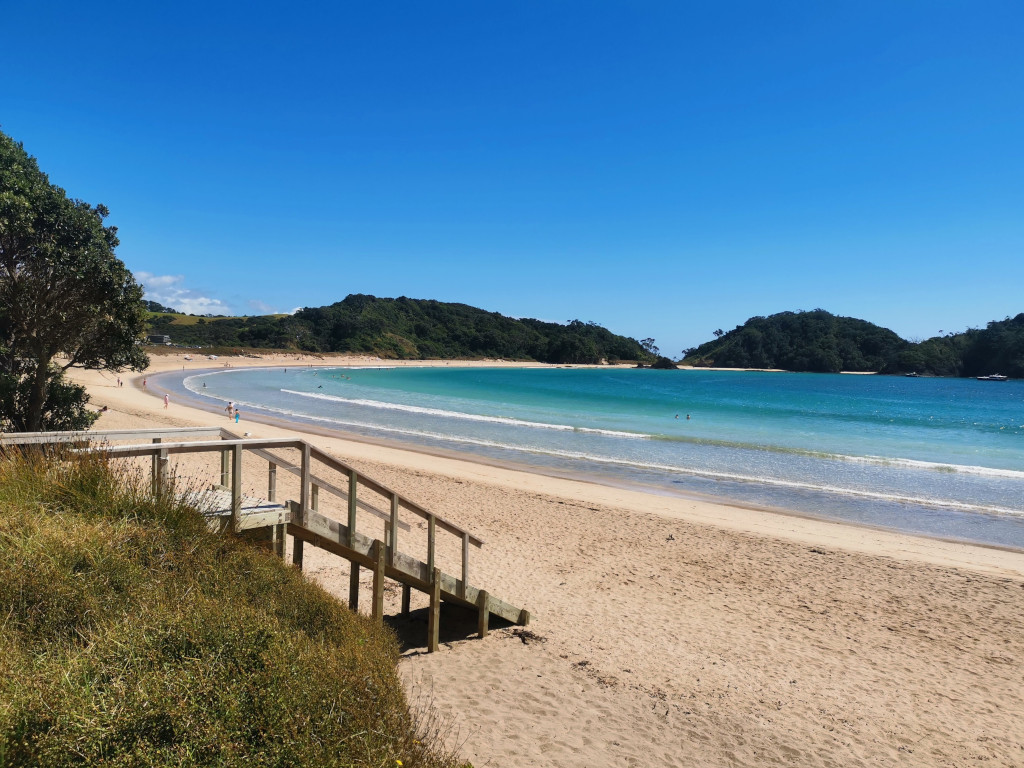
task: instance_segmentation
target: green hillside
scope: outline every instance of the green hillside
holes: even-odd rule
[[[989,323],[985,329],[970,329],[962,333],[936,337],[917,343],[906,341],[890,330],[860,319],[836,316],[818,308],[809,312],[785,312],[765,317],[754,317],[735,329],[688,352],[683,361],[689,365],[737,368],[779,368],[784,370],[817,372],[866,371],[895,374],[915,372],[934,376],[976,376],[999,372],[1014,378],[1024,378],[1024,314]]]
[[[150,322],[151,332],[170,335],[174,344],[296,349],[312,352],[346,352],[375,354],[389,358],[472,358],[489,357],[532,360],[553,363],[597,363],[603,360],[641,360],[649,356],[636,340],[614,334],[599,325],[574,320],[566,325],[530,319],[516,319],[462,304],[405,298],[390,299],[364,295],[350,295],[342,301],[328,306],[298,310],[297,314],[226,318],[193,318],[170,313],[152,314]]]
[[[879,371],[892,359],[908,347],[908,343],[892,331],[863,320],[837,316],[820,309],[807,312],[784,312],[766,317],[754,317],[735,329],[690,351],[683,360],[689,365],[741,368],[778,368],[795,371],[829,372],[848,371]]]

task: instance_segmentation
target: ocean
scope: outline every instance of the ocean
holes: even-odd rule
[[[188,389],[190,396],[220,410],[232,400],[249,416],[258,413],[313,423],[348,433],[470,455],[556,474],[676,495],[705,497],[930,535],[1024,548],[1024,381],[982,382],[976,380],[696,370],[441,367],[237,369],[202,373],[160,377],[163,387]]]

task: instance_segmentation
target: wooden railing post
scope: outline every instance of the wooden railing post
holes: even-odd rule
[[[349,470],[348,518],[348,546],[353,549],[355,545],[355,537],[357,521],[357,492],[358,476],[355,470]]]
[[[372,556],[374,561],[372,608],[371,613],[373,618],[379,621],[383,621],[383,593],[385,574],[385,548],[383,543],[379,540],[374,540]]]
[[[308,495],[310,480],[310,447],[308,443],[303,443],[301,451],[300,474],[300,495],[297,525],[305,527],[307,506],[309,501]],[[303,561],[304,540],[293,536],[293,542],[292,563],[301,570]]]
[[[310,508],[314,511],[318,511],[319,486],[316,483],[311,484],[310,497]]]
[[[223,488],[229,486],[231,469],[230,462],[231,461],[230,450],[226,449],[221,451],[221,477],[220,484]]]
[[[428,631],[427,650],[431,653],[437,651],[439,646],[439,614],[441,601],[440,597],[441,583],[440,569],[434,568],[430,571],[431,575],[431,582],[430,603],[428,615]]]
[[[466,599],[467,590],[469,575],[469,536],[468,532],[463,532],[462,539],[462,579],[459,592],[461,598]]]
[[[300,468],[300,502],[302,514],[301,524],[305,524],[305,513],[309,503],[310,469],[310,445],[303,443]]]
[[[390,537],[388,553],[388,562],[393,568],[395,561],[395,555],[398,545],[398,530],[399,498],[397,494],[393,493],[391,497],[391,502]]]
[[[485,590],[480,590],[478,594],[477,604],[478,610],[478,633],[481,638],[486,637],[488,633],[489,617],[489,593]]]
[[[358,475],[354,469],[349,469],[348,515],[348,548],[355,548],[355,536],[357,520],[357,493]],[[360,566],[354,559],[351,564],[350,575],[349,606],[352,611],[358,611],[359,595],[359,584]]]
[[[159,453],[154,453],[151,458],[152,468],[152,492],[154,496],[159,494],[160,490],[159,477]],[[157,444],[161,442],[161,438],[153,438],[152,443]]]
[[[268,471],[268,502],[276,503],[277,466],[274,462],[272,462],[268,462],[269,466]]]
[[[242,506],[242,445],[235,445],[232,450],[233,455],[232,459],[231,488],[231,529],[236,532],[239,530]]]
[[[427,563],[428,569],[428,573],[433,573],[435,566],[436,538],[436,520],[433,515],[429,515],[428,520],[428,558]]]
[[[169,469],[169,453],[167,449],[163,449],[159,452],[158,461],[158,468],[157,477],[159,493],[163,494],[168,491]]]
[[[350,577],[349,602],[350,611],[358,611],[359,599],[359,585],[360,567],[359,563],[351,560]]]
[[[411,588],[407,583],[402,585],[401,611],[402,615],[407,615],[410,613],[411,593]]]

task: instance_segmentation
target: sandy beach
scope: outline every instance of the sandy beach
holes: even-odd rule
[[[413,706],[428,703],[450,724],[449,738],[475,766],[899,766],[1024,765],[1024,553],[923,538],[795,516],[626,490],[317,434],[311,442],[487,541],[473,556],[473,583],[532,612],[529,631],[501,628],[480,641],[450,611],[443,615],[441,651],[425,654],[425,600],[414,594],[412,616],[394,623],[404,644],[401,671]],[[226,417],[163,400],[140,385],[144,375],[122,375],[73,371],[72,378],[88,387],[94,407],[108,406],[96,429],[228,425]],[[290,356],[185,360],[181,355],[156,356],[147,375],[161,371],[247,365],[393,365],[371,358],[318,359]],[[307,573],[344,600],[348,594],[348,563],[307,547]],[[239,426],[258,438],[295,434],[278,426],[249,422]],[[398,614],[398,589],[387,592],[387,614]]]

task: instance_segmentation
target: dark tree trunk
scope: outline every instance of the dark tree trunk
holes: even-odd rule
[[[45,405],[49,378],[48,371],[48,360],[44,361],[41,357],[36,359],[36,368],[32,376],[30,394],[25,416],[24,431],[33,432],[41,431],[44,403]]]

